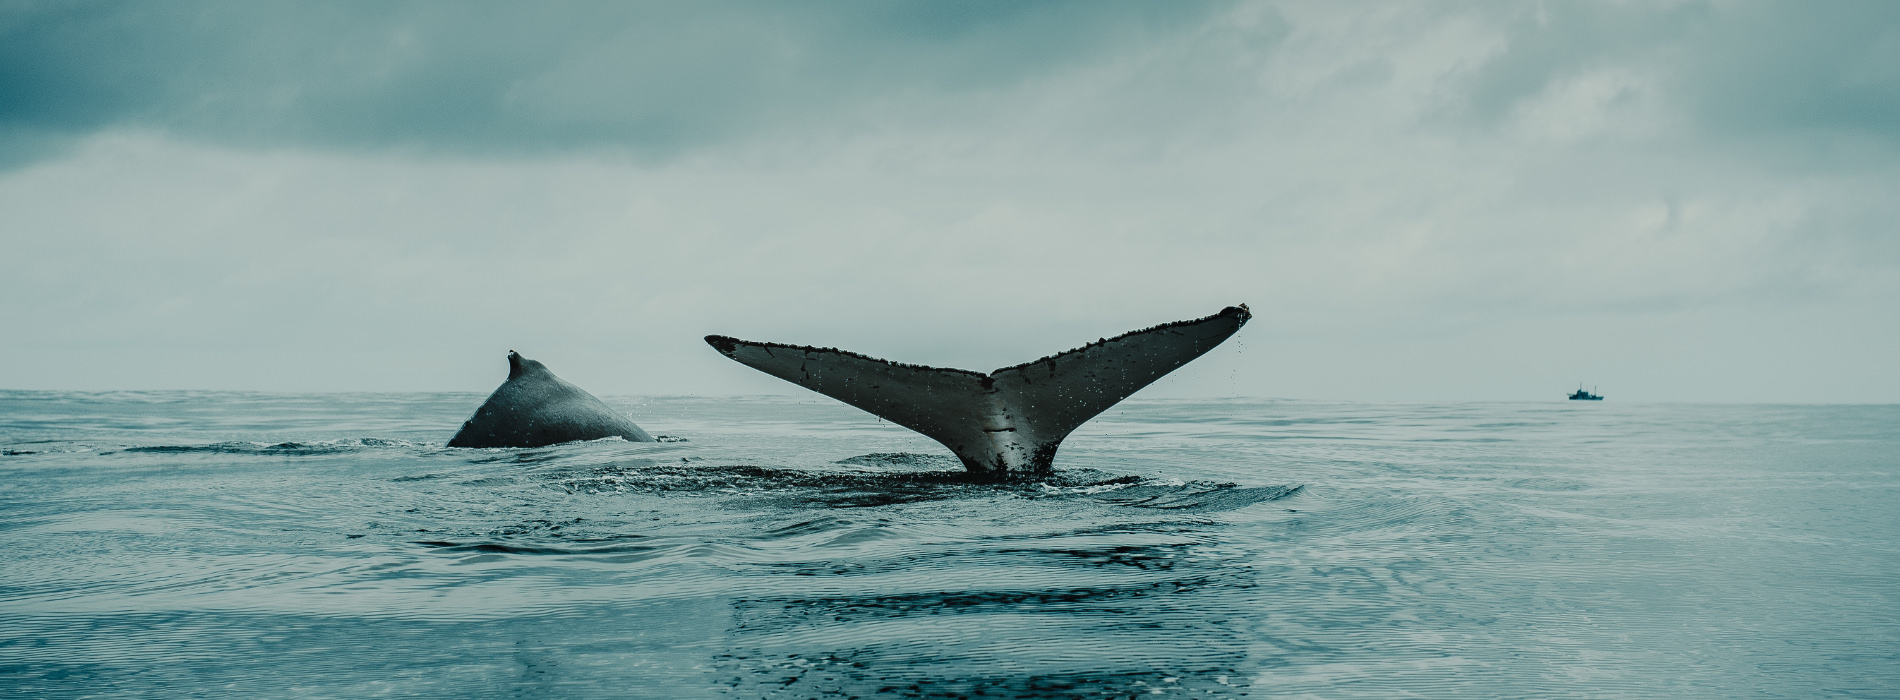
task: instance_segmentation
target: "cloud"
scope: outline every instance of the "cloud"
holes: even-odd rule
[[[1638,83],[1606,97],[1664,99],[1682,110],[1690,126],[1685,135],[1742,139],[1785,136],[1846,135],[1900,143],[1900,4],[1871,0],[1814,3],[1680,0],[1659,2],[1549,2],[1478,6],[1500,19],[1505,35],[1502,50],[1472,72],[1446,97],[1455,114],[1492,126],[1553,90],[1635,76]]]
[[[116,127],[154,129],[201,141],[249,146],[295,145],[501,154],[607,148],[659,156],[710,142],[850,117],[855,108],[884,101],[1008,88],[1067,65],[1078,65],[1192,26],[1222,6],[1218,3],[949,0],[897,3],[654,2],[468,3],[410,2],[275,3],[208,0],[167,4],[107,1],[9,4],[0,23],[0,128],[19,134],[83,134]]]
[[[1383,4],[1281,2],[1220,4],[885,4],[444,5],[9,5],[0,29],[7,85],[75,85],[0,105],[18,148],[0,179],[0,238],[15,265],[0,281],[5,354],[34,359],[0,372],[0,386],[487,390],[502,352],[517,348],[608,394],[779,390],[727,365],[695,340],[706,333],[845,347],[885,357],[978,369],[1003,366],[1129,329],[1250,302],[1258,315],[1241,340],[1157,388],[1174,394],[1443,399],[1525,397],[1588,379],[1626,399],[1880,400],[1900,390],[1900,328],[1883,320],[1900,300],[1896,138],[1863,109],[1888,95],[1886,10],[1718,2]]]

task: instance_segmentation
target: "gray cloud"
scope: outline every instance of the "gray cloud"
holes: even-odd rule
[[[22,161],[58,137],[117,127],[151,128],[198,140],[241,145],[291,144],[355,148],[400,147],[480,153],[530,152],[606,146],[659,155],[701,143],[829,118],[855,105],[879,100],[1001,88],[1192,25],[1220,5],[1206,2],[1008,2],[997,0],[941,0],[932,2],[458,3],[422,2],[288,3],[239,1],[174,3],[94,2],[9,5],[0,18],[0,120]]]
[[[1894,84],[1894,12],[1887,5],[1730,3],[1343,3],[1318,0],[1227,4],[714,4],[517,6],[450,4],[2,4],[0,18],[0,243],[12,265],[0,279],[0,329],[0,356],[29,358],[0,369],[0,386],[62,388],[488,389],[501,352],[520,348],[604,393],[751,392],[785,388],[734,368],[695,339],[709,332],[844,347],[885,357],[983,369],[1244,300],[1259,313],[1246,338],[1156,388],[1176,394],[1445,399],[1530,397],[1584,379],[1631,399],[1887,400],[1900,390],[1900,328],[1886,321],[1900,296]]]
[[[1816,3],[1728,2],[1566,2],[1509,4],[1506,49],[1470,74],[1451,99],[1461,114],[1491,125],[1554,85],[1599,71],[1638,67],[1652,73],[1667,98],[1685,109],[1698,128],[1753,137],[1775,132],[1844,132],[1889,141],[1900,140],[1900,4],[1878,0],[1844,0]]]
[[[1150,50],[1173,51],[1138,90],[1167,99],[1127,102],[1123,114],[1098,115],[1104,126],[1170,108],[1216,115],[1234,110],[1236,96],[1259,89],[1243,75],[1273,56],[1275,32],[1221,33],[1236,13],[1232,2],[1007,2],[999,0],[791,3],[738,0],[698,3],[569,2],[552,4],[399,2],[287,3],[211,0],[187,3],[79,2],[9,4],[0,13],[0,169],[43,159],[75,137],[113,128],[144,128],[217,144],[511,154],[607,149],[652,157],[773,131],[875,129],[899,106],[907,120],[937,112],[979,119],[996,104],[967,111],[969,98],[1008,93],[1033,80]],[[1875,0],[1799,4],[1695,1],[1658,3],[1484,3],[1435,9],[1440,16],[1471,15],[1499,29],[1502,49],[1447,79],[1436,95],[1447,122],[1489,130],[1565,83],[1620,69],[1638,72],[1654,95],[1692,121],[1699,136],[1851,135],[1894,145],[1900,132],[1900,4]],[[1340,74],[1378,82],[1393,69],[1383,58]]]

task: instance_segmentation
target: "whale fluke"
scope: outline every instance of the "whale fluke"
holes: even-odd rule
[[[971,371],[895,363],[841,350],[747,341],[719,335],[704,338],[713,348],[738,362],[841,401],[932,438],[950,449],[970,472],[993,476],[1048,473],[1059,444],[1075,428],[1157,379],[1213,349],[1247,322],[1251,315],[1244,304],[1205,318],[1161,325],[1115,337],[1029,363],[998,369],[986,375]]]
[[[448,447],[536,447],[578,440],[590,440],[617,436],[630,441],[651,442],[653,438],[624,415],[614,410],[586,391],[557,377],[543,364],[509,351],[510,370],[508,379],[490,395],[448,443]]]

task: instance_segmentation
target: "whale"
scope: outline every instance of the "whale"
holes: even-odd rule
[[[482,448],[530,448],[574,441],[616,437],[635,442],[653,442],[653,438],[630,419],[579,387],[559,378],[542,363],[527,358],[511,350],[508,355],[509,375],[506,381],[492,393],[449,441],[447,447]]]
[[[868,412],[942,443],[976,476],[1004,479],[1050,474],[1059,444],[1076,428],[1142,388],[1213,349],[1235,333],[1252,317],[1247,305],[1241,303],[1204,318],[1157,325],[1022,364],[983,373],[894,362],[836,349],[751,341],[720,335],[707,335],[704,340],[719,353],[742,364]]]

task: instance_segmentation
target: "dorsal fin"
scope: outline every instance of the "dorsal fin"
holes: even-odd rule
[[[510,368],[508,379],[493,392],[447,443],[447,447],[536,447],[577,440],[591,440],[616,436],[635,442],[651,442],[653,438],[627,417],[584,390],[555,376],[543,363],[526,358],[511,350],[508,356]]]
[[[1047,472],[1059,443],[1076,427],[1164,375],[1211,350],[1245,324],[1251,314],[1243,304],[1205,318],[1153,327],[985,375],[970,371],[896,363],[836,349],[753,342],[714,334],[705,340],[723,354],[739,362],[859,408],[930,437],[950,448],[971,472],[994,474]]]

